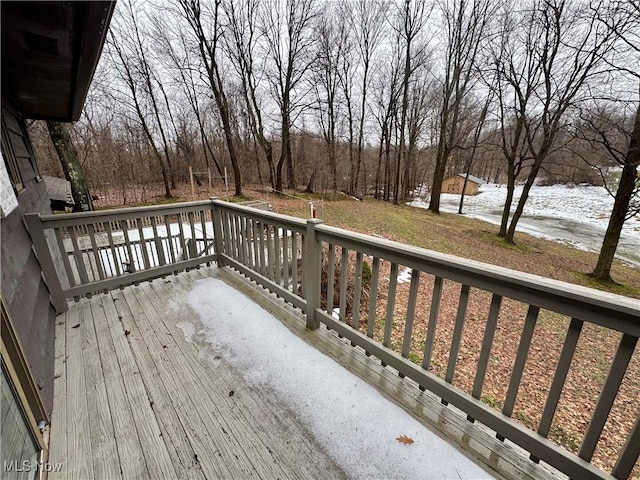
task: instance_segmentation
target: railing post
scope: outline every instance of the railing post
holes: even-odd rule
[[[215,248],[217,256],[217,261],[218,267],[224,267],[224,261],[222,255],[224,252],[223,232],[222,223],[222,218],[220,209],[216,206],[215,201],[219,199],[216,197],[210,197],[211,203],[212,219],[214,231],[214,238]]]
[[[307,221],[305,239],[305,256],[303,257],[304,289],[303,294],[306,301],[306,327],[312,330],[319,328],[319,322],[316,316],[316,309],[320,308],[321,300],[321,247],[316,235],[316,226],[322,223],[319,219],[309,219]]]
[[[24,215],[24,220],[33,244],[34,252],[43,273],[44,280],[50,293],[51,301],[55,309],[58,314],[67,311],[68,307],[54,263],[51,254],[50,248],[46,239],[43,226],[39,214],[34,213]]]

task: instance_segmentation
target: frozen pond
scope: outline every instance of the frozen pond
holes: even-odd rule
[[[572,245],[583,250],[598,252],[601,246],[613,204],[613,199],[603,187],[570,187],[562,185],[553,186],[533,186],[523,214],[516,230],[536,236]],[[504,185],[488,184],[481,187],[481,193],[475,196],[465,196],[463,211],[466,216],[480,219],[496,225],[500,224],[502,210],[507,191]],[[616,257],[633,265],[640,266],[640,220],[637,216],[625,222]],[[451,194],[441,194],[441,212],[457,213],[460,196]],[[410,205],[422,208],[428,208],[428,198],[423,202],[416,199]],[[522,186],[517,186],[515,192],[512,213],[522,190]]]

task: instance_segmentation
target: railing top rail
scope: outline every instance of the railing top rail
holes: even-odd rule
[[[212,201],[208,200],[203,201],[185,202],[161,205],[156,205],[141,207],[134,207],[85,212],[73,213],[58,215],[41,215],[41,220],[45,228],[63,227],[119,220],[124,220],[132,218],[139,218],[143,216],[166,215],[171,215],[201,209],[204,207],[210,207]]]
[[[356,248],[379,257],[465,284],[587,321],[599,324],[635,336],[640,336],[640,301],[623,296],[492,265],[477,261],[464,259],[450,255],[320,224],[315,227],[320,240],[329,241],[337,245],[344,245],[348,248]]]
[[[213,200],[213,204],[223,209],[245,214],[279,226],[283,226],[301,231],[306,229],[306,221],[299,218],[281,214],[260,210],[247,206],[240,205],[220,200]]]

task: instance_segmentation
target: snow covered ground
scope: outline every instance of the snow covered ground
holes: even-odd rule
[[[523,215],[518,224],[517,230],[536,236],[569,244],[581,249],[599,252],[613,204],[613,199],[603,187],[583,186],[572,187],[561,185],[553,186],[534,186],[527,201]],[[481,193],[475,196],[465,196],[463,211],[465,215],[499,225],[507,190],[505,185],[488,184],[481,187]],[[617,252],[617,258],[640,267],[640,217],[634,217],[625,223]],[[451,194],[441,194],[441,212],[457,213],[460,196]],[[415,199],[410,205],[422,208],[428,208],[428,200]],[[513,211],[522,192],[522,186],[516,186]]]
[[[246,382],[256,387],[271,389],[288,408],[292,409],[333,459],[342,467],[349,477],[356,479],[483,479],[492,477],[453,446],[429,430],[403,410],[383,397],[377,390],[296,336],[276,318],[239,292],[219,279],[210,278],[197,282],[187,297],[187,304],[199,314],[202,326],[178,323],[188,342],[200,328],[215,352],[244,374]],[[401,444],[396,439],[404,434],[415,441],[410,445]]]

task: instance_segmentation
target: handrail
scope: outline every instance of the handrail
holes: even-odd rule
[[[133,207],[118,209],[112,209],[96,211],[49,215],[41,215],[40,217],[42,222],[46,228],[64,227],[112,221],[115,219],[126,219],[135,218],[143,216],[152,216],[144,214],[167,215],[173,215],[190,211],[196,210],[203,207],[211,207],[211,201],[195,201],[193,202],[187,202],[139,207]]]
[[[321,224],[315,228],[320,240],[351,248],[445,278],[533,305],[585,320],[635,336],[640,336],[640,302],[623,296],[523,272],[516,271],[482,262],[466,259],[462,263],[458,257],[375,237]]]
[[[249,206],[240,205],[216,199],[211,202],[216,207],[229,211],[249,215],[253,218],[261,220],[270,223],[275,223],[290,228],[295,228],[301,231],[306,229],[306,221],[299,218],[273,212],[253,208]]]

